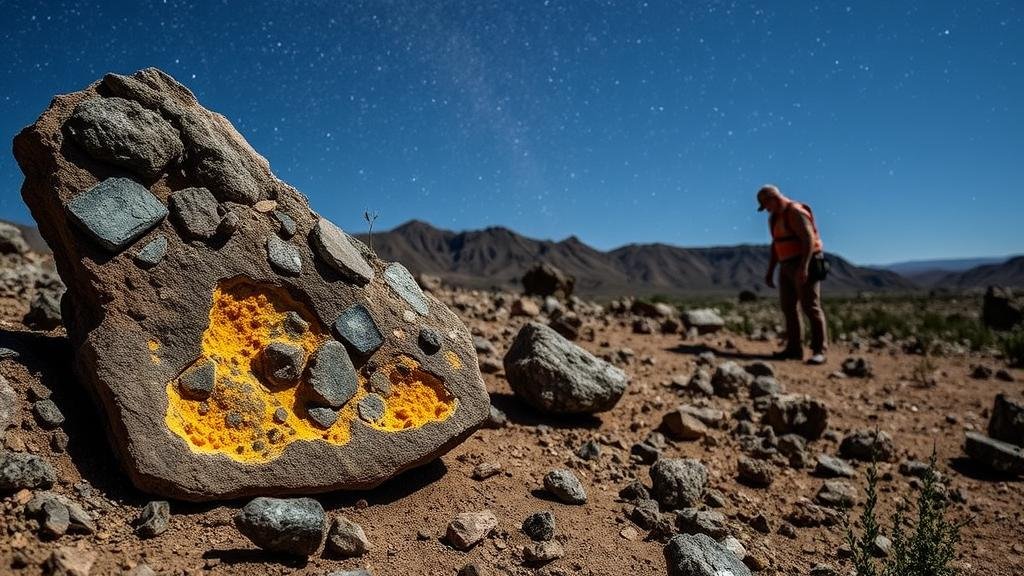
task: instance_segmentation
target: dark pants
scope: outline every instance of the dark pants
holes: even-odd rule
[[[808,281],[803,286],[798,285],[797,276],[801,259],[797,257],[781,262],[779,276],[779,292],[781,308],[785,318],[787,339],[786,352],[802,354],[802,328],[799,308],[802,308],[810,323],[811,333],[811,346],[812,354],[823,353],[827,350],[826,321],[824,312],[821,304],[820,281]]]

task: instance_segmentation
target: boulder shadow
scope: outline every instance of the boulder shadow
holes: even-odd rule
[[[564,415],[548,414],[539,411],[517,397],[513,394],[507,393],[495,393],[490,393],[491,404],[506,414],[510,422],[526,426],[546,425],[558,429],[569,429],[576,428],[595,429],[601,427],[602,421],[598,416],[590,414],[568,414]]]
[[[948,463],[950,468],[959,474],[977,481],[991,482],[1022,483],[1024,479],[1013,474],[994,470],[965,456],[958,456],[949,459]]]
[[[235,566],[247,564],[260,565],[271,564],[294,570],[299,570],[308,566],[309,562],[308,558],[266,551],[261,549],[227,549],[221,550],[213,549],[203,553],[201,558],[218,560],[226,565]]]
[[[704,352],[711,352],[718,358],[722,358],[736,360],[746,360],[753,361],[757,360],[770,361],[775,360],[771,354],[751,353],[746,353],[735,350],[722,349],[710,346],[706,344],[679,344],[664,350],[668,352],[685,355],[696,356]]]
[[[356,506],[360,500],[364,500],[370,505],[387,505],[403,499],[440,480],[447,474],[448,468],[440,457],[425,464],[405,471],[391,478],[374,488],[366,490],[336,491],[313,496],[329,511],[341,508],[350,508]]]
[[[84,480],[101,493],[122,495],[145,502],[145,498],[134,486],[123,471],[106,434],[106,418],[99,410],[89,393],[79,382],[72,368],[74,359],[71,343],[65,335],[58,333],[0,330],[0,346],[16,351],[18,356],[9,360],[20,364],[50,392],[50,397],[66,418],[61,425],[51,431],[39,426],[40,434],[51,440],[61,429],[68,438],[65,451]],[[23,418],[34,419],[30,402],[24,397]]]

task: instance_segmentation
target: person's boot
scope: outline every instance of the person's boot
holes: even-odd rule
[[[826,363],[826,355],[822,352],[815,352],[807,361],[807,365],[822,365]]]

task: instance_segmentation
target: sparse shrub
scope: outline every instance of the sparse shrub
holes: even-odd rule
[[[1002,337],[999,342],[999,347],[1003,352],[1003,356],[1011,366],[1024,366],[1024,328],[1018,328]]]
[[[913,366],[911,378],[913,382],[923,387],[930,387],[936,385],[935,374],[938,368],[930,356],[927,352],[917,360]]]
[[[846,523],[846,541],[852,552],[852,559],[856,576],[957,576],[960,572],[958,568],[952,565],[956,555],[956,547],[960,540],[960,531],[964,524],[952,522],[946,517],[947,503],[935,472],[936,454],[933,449],[921,491],[917,499],[917,520],[911,531],[907,530],[907,505],[898,507],[892,517],[891,546],[888,556],[883,559],[874,558],[875,540],[881,532],[876,516],[878,474],[876,465],[873,461],[867,472],[866,502],[859,521],[861,532],[858,536],[848,517]]]

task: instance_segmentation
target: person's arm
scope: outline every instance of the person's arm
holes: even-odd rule
[[[771,288],[775,288],[774,275],[777,264],[778,263],[774,248],[770,247],[770,257],[768,267],[765,278],[765,284]]]
[[[801,259],[797,274],[798,285],[802,285],[806,282],[809,274],[809,267],[813,254],[814,238],[812,225],[809,218],[800,211],[795,209],[788,211],[790,229],[794,230],[801,243]]]

